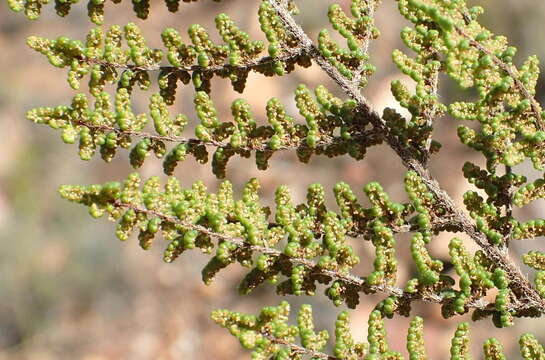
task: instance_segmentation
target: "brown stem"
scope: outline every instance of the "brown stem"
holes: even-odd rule
[[[228,63],[204,67],[199,65],[177,66],[162,66],[158,64],[150,65],[143,65],[112,63],[101,59],[91,58],[82,58],[80,60],[89,64],[96,64],[106,67],[115,68],[123,70],[146,71],[161,71],[170,73],[181,72],[194,72],[198,71],[204,73],[228,71],[249,71],[264,66],[270,65],[277,61],[289,61],[305,55],[304,49],[300,48],[293,48],[291,49],[287,49],[284,53],[277,57],[266,56],[252,60],[242,64],[236,65],[232,65]]]
[[[245,249],[254,252],[271,256],[290,263],[296,266],[301,265],[310,270],[313,275],[323,275],[343,282],[354,286],[368,293],[375,293],[379,292],[388,296],[394,297],[402,303],[409,303],[417,300],[427,302],[441,304],[450,300],[432,292],[425,292],[409,293],[398,287],[386,284],[372,285],[368,284],[365,279],[356,275],[335,270],[328,270],[319,267],[316,262],[305,258],[289,257],[281,251],[277,249],[263,246],[248,244],[243,238],[235,237],[215,232],[202,225],[195,224],[181,220],[177,217],[165,214],[159,211],[151,210],[115,200],[114,205],[119,208],[131,209],[137,213],[141,213],[149,217],[157,217],[166,222],[182,226],[188,229],[195,230],[214,239],[231,242],[241,249]],[[483,299],[478,300],[466,305],[468,308],[483,309],[491,309],[489,303]],[[412,231],[409,227],[400,227],[399,230]]]

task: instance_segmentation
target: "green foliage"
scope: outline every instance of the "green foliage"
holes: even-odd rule
[[[470,360],[471,358],[469,354],[469,344],[470,340],[469,333],[469,323],[460,323],[458,326],[454,336],[451,342],[451,348],[450,352],[451,356],[451,360]]]
[[[9,7],[14,11],[19,12],[23,11],[29,20],[35,20],[40,16],[43,5],[49,4],[52,0],[7,0]],[[102,24],[104,18],[105,6],[106,0],[89,0],[87,6],[89,19],[96,24]],[[150,12],[151,0],[132,0],[133,9],[135,14],[142,19],[147,19]],[[64,17],[68,15],[73,4],[77,4],[80,0],[54,0],[57,15]],[[177,12],[181,1],[185,3],[199,0],[164,0],[165,4],[170,12]],[[123,0],[111,0],[115,4],[121,3]],[[210,0],[215,2],[219,2],[222,0]]]
[[[484,347],[484,352],[485,360],[504,360],[506,359],[504,354],[503,353],[503,346],[496,339],[492,338],[489,338],[484,344],[483,349]]]
[[[290,305],[284,301],[278,306],[264,307],[257,316],[244,314],[227,310],[217,310],[212,313],[212,319],[219,325],[225,328],[238,339],[243,347],[253,351],[251,359],[303,359],[305,355],[313,359],[338,360],[373,359],[403,360],[401,353],[390,350],[385,336],[384,321],[379,311],[374,311],[369,315],[367,343],[354,343],[350,336],[349,319],[346,311],[340,313],[335,324],[335,336],[334,357],[322,352],[330,337],[326,330],[315,333],[311,307],[307,304],[301,307],[297,316],[297,325],[288,325]],[[423,360],[427,359],[423,344],[423,318],[415,317],[410,324],[407,336],[407,348],[410,360],[416,359]],[[450,360],[471,359],[469,352],[470,339],[468,323],[461,323],[457,328],[451,341]],[[545,354],[543,348],[532,335],[524,334],[519,340],[521,353],[524,359],[542,359]],[[505,359],[501,344],[492,337],[484,343],[484,358],[488,360]]]
[[[545,197],[545,179],[530,181],[512,168],[528,159],[537,171],[543,171],[545,160],[543,111],[535,96],[539,70],[538,58],[531,56],[518,67],[514,63],[516,51],[503,36],[495,35],[476,21],[483,8],[467,6],[464,0],[398,0],[398,11],[413,25],[402,30],[400,38],[413,55],[395,49],[391,57],[396,66],[415,83],[415,92],[398,79],[391,83],[392,96],[410,115],[406,118],[389,107],[379,116],[361,93],[375,70],[368,53],[369,43],[380,35],[374,21],[379,0],[350,0],[350,15],[338,3],[330,6],[327,16],[335,35],[323,28],[314,43],[294,20],[299,11],[291,0],[262,0],[256,17],[266,41],[251,38],[225,13],[215,17],[219,43],[198,23],[187,28],[188,43],[176,29],[168,28],[161,33],[162,49],[152,49],[136,24],[92,28],[84,41],[59,37],[55,40],[31,35],[27,40],[28,46],[47,57],[53,67],[68,69],[68,84],[77,91],[85,77],[89,94],[76,94],[69,105],[36,108],[27,112],[28,119],[60,131],[64,143],[78,143],[80,159],[89,160],[98,152],[109,163],[121,148],[129,149],[128,159],[134,168],[140,168],[152,153],[161,160],[167,176],[190,154],[200,163],[207,163],[212,151],[212,169],[217,178],[227,177],[227,163],[232,156],[255,157],[257,168],[267,170],[269,160],[276,151],[295,151],[300,161],[307,163],[313,155],[348,156],[360,161],[370,146],[385,144],[393,149],[407,169],[404,180],[406,199],[394,202],[380,184],[372,181],[363,187],[368,205],[360,203],[355,192],[342,181],[333,187],[336,207],[327,206],[324,188],[318,183],[308,187],[306,202],[295,205],[287,185],[276,188],[274,210],[261,204],[257,179],[247,181],[238,200],[230,181],[223,181],[216,192],[209,192],[201,181],[183,189],[176,177],[169,177],[163,187],[155,175],[143,183],[136,172],[121,183],[60,187],[61,197],[86,206],[93,217],[106,216],[117,223],[116,236],[124,241],[136,232],[141,248],[149,249],[158,235],[169,241],[162,258],[170,263],[187,251],[199,249],[211,258],[202,271],[203,282],[210,284],[219,271],[236,262],[249,269],[238,287],[242,295],[269,281],[280,295],[314,296],[320,286],[335,305],[356,308],[363,294],[379,294],[383,297],[369,315],[367,344],[356,341],[350,332],[348,311],[341,311],[336,321],[332,355],[327,355],[329,332],[315,330],[311,306],[301,306],[295,326],[288,323],[289,303],[263,308],[258,317],[225,310],[215,311],[211,317],[254,353],[252,359],[403,359],[387,342],[387,318],[410,315],[415,300],[439,305],[445,319],[470,312],[474,321],[489,317],[497,328],[510,327],[519,316],[539,317],[545,313],[545,254],[533,250],[522,256],[523,262],[536,271],[532,283],[520,272],[509,256],[509,242],[545,236],[545,220],[518,221],[512,209]],[[266,122],[254,118],[247,102],[240,98],[231,104],[232,119],[220,119],[210,81],[216,77],[230,80],[233,90],[243,94],[250,72],[270,77],[288,75],[297,67],[319,66],[343,91],[348,99],[340,99],[322,85],[311,91],[303,83],[295,91],[295,105],[301,118],[288,114],[287,107],[274,97],[266,103]],[[485,169],[467,161],[461,170],[466,180],[476,188],[463,194],[463,209],[438,185],[427,164],[442,146],[434,137],[433,128],[446,114],[460,121],[457,134],[462,143],[484,155]],[[413,317],[406,337],[409,359],[426,359],[422,317]],[[439,87],[442,74],[478,95],[471,101],[440,102]],[[399,233],[410,233],[411,279],[399,285],[396,238]],[[462,236],[450,239],[448,259],[436,260],[428,245],[442,232],[463,233],[480,248],[470,253]],[[196,121],[183,114],[171,114],[178,86],[193,86]],[[470,359],[469,323],[459,323],[451,343],[451,359]],[[544,349],[531,334],[520,337],[520,349],[523,359],[545,359]],[[48,1],[7,0],[11,8],[35,19]],[[149,97],[148,113],[135,114],[132,97],[136,87],[145,92],[157,86],[158,90]],[[484,359],[505,359],[501,343],[492,338],[483,343]],[[374,247],[374,259],[360,259],[351,244],[353,239],[368,241]],[[104,0],[88,2],[90,20],[99,25],[104,19]],[[132,0],[137,17],[148,18],[150,0]],[[63,17],[77,1],[55,1],[57,13]],[[372,271],[364,276],[355,273],[358,262],[372,263]],[[169,11],[177,11],[180,0],[166,0]],[[465,126],[465,121],[473,121],[479,126]],[[338,44],[339,35],[347,44]]]
[[[269,49],[270,56],[260,56],[266,46],[264,42],[259,40],[251,41],[248,34],[239,29],[226,14],[220,14],[215,19],[216,28],[224,43],[215,45],[206,29],[196,23],[186,30],[192,43],[186,44],[178,31],[172,28],[165,29],[160,35],[165,49],[151,49],[146,44],[146,40],[140,29],[133,22],[122,27],[115,25],[106,30],[101,27],[92,28],[87,35],[85,42],[64,37],[53,39],[32,36],[27,39],[27,43],[31,48],[47,57],[51,65],[60,68],[68,68],[68,82],[73,89],[79,89],[82,77],[89,76],[89,92],[95,97],[100,96],[106,84],[110,83],[117,84],[118,90],[124,88],[130,93],[136,84],[143,90],[149,89],[151,83],[149,71],[159,71],[158,82],[164,100],[170,105],[174,102],[177,83],[187,84],[191,81],[196,90],[210,92],[210,80],[215,76],[230,79],[235,91],[242,92],[249,72],[253,71],[269,76],[291,72],[296,64],[306,67],[311,66],[308,55],[296,48],[294,42],[281,26],[269,20],[274,16],[264,2],[260,9],[261,28],[270,42]],[[167,60],[170,65],[161,65],[163,60]],[[274,50],[276,45],[283,48]]]
[[[189,155],[193,155],[199,163],[207,163],[209,159],[209,147],[215,148],[212,160],[214,174],[220,178],[225,177],[225,170],[228,160],[234,156],[248,157],[254,152],[257,167],[263,170],[268,168],[268,160],[276,151],[296,150],[299,160],[306,163],[315,153],[333,157],[348,154],[357,159],[363,158],[368,147],[382,143],[381,134],[373,130],[363,130],[360,126],[361,121],[350,113],[355,105],[350,101],[343,101],[334,97],[322,85],[315,90],[315,99],[303,84],[296,91],[295,98],[299,111],[307,120],[307,124],[297,124],[291,116],[287,115],[284,107],[275,97],[267,103],[267,125],[258,126],[252,115],[248,104],[242,99],[236,100],[231,107],[233,121],[219,121],[217,111],[209,95],[201,90],[195,94],[194,103],[199,122],[194,131],[196,138],[184,138],[183,133],[189,121],[186,115],[178,114],[173,119],[161,94],[151,95],[148,114],[135,114],[131,111],[129,90],[123,88],[119,89],[113,102],[108,93],[102,91],[91,108],[88,98],[82,93],[74,97],[70,106],[44,107],[30,110],[26,116],[35,123],[47,125],[61,132],[62,140],[66,143],[79,143],[79,155],[82,160],[90,160],[98,148],[103,161],[110,162],[120,148],[131,148],[129,157],[131,165],[136,168],[141,167],[147,157],[153,153],[157,158],[163,158],[163,167],[166,174],[172,174],[176,166]],[[152,123],[156,133],[145,131],[148,123]],[[340,131],[351,135],[338,135]]]
[[[247,293],[266,280],[277,283],[281,274],[287,278],[276,286],[280,294],[314,295],[317,283],[332,283],[326,290],[327,296],[338,306],[344,301],[351,307],[357,306],[360,291],[376,292],[383,286],[390,287],[396,301],[404,302],[417,295],[408,295],[395,288],[396,266],[393,244],[393,232],[386,226],[394,226],[400,229],[411,227],[412,203],[402,204],[390,202],[378,184],[370,183],[364,188],[372,206],[367,209],[358,203],[350,187],[344,183],[337,184],[334,189],[339,212],[328,210],[323,187],[316,183],[308,188],[306,204],[294,205],[287,187],[282,186],[277,189],[275,199],[275,214],[259,203],[259,183],[254,178],[245,185],[242,200],[235,200],[231,184],[227,181],[223,182],[216,193],[209,193],[200,181],[187,189],[183,189],[176,178],[170,177],[162,190],[157,176],[142,184],[138,173],[132,173],[123,184],[114,182],[102,185],[80,186],[62,186],[60,192],[62,197],[87,206],[93,217],[107,216],[118,223],[116,234],[120,240],[127,240],[133,231],[137,230],[141,248],[149,249],[154,237],[159,233],[170,242],[164,253],[164,261],[171,262],[187,250],[198,248],[209,254],[216,248],[216,253],[203,270],[203,280],[208,284],[219,270],[234,262],[252,268],[240,285],[240,292]],[[365,279],[348,273],[360,260],[351,246],[347,244],[347,235],[370,239],[376,249],[374,271]],[[445,278],[431,283],[422,282],[418,289],[427,289],[433,286],[441,288],[454,283]],[[386,231],[388,238],[382,237]]]
[[[545,359],[545,351],[542,345],[538,343],[536,339],[533,335],[529,334],[523,334],[519,341],[520,348],[523,359]]]
[[[423,360],[427,359],[426,353],[424,345],[423,332],[423,319],[419,317],[415,317],[410,323],[410,326],[408,330],[407,341],[407,350],[409,354],[409,360]]]
[[[360,87],[367,85],[367,77],[373,74],[376,68],[366,61],[370,58],[367,54],[367,45],[370,39],[375,39],[379,36],[379,32],[374,23],[374,11],[380,1],[376,0],[370,0],[368,1],[353,1],[351,11],[354,18],[351,18],[345,14],[340,5],[334,4],[329,8],[328,17],[329,21],[334,29],[338,31],[342,37],[346,39],[348,49],[342,48],[331,38],[327,29],[323,29],[320,33],[318,38],[319,50],[324,57],[334,67],[346,78],[359,82]]]

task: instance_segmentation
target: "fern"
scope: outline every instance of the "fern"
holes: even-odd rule
[[[129,175],[125,181],[85,186],[67,185],[60,188],[61,197],[86,206],[93,217],[106,216],[117,223],[116,236],[124,242],[136,231],[141,248],[149,249],[158,235],[169,241],[162,258],[170,263],[186,252],[198,249],[211,257],[202,271],[203,282],[210,284],[217,273],[235,262],[248,269],[238,288],[245,295],[266,282],[273,283],[280,295],[315,296],[318,285],[325,284],[325,295],[337,306],[358,307],[360,295],[381,294],[383,298],[369,315],[367,343],[355,341],[350,331],[348,311],[339,312],[333,336],[315,329],[311,306],[301,306],[294,326],[289,324],[289,303],[263,308],[257,316],[222,310],[213,311],[211,319],[234,335],[255,359],[402,359],[402,354],[389,347],[383,319],[410,315],[414,301],[439,305],[445,318],[471,313],[473,320],[489,318],[496,327],[509,327],[520,317],[541,317],[545,312],[545,253],[530,250],[521,260],[537,271],[533,282],[518,270],[508,244],[545,235],[545,219],[523,222],[514,217],[513,210],[545,197],[545,180],[530,181],[513,168],[528,159],[537,171],[543,171],[545,160],[543,109],[535,97],[540,64],[534,55],[515,66],[516,48],[478,23],[482,7],[469,7],[464,0],[397,0],[399,13],[413,25],[401,31],[401,39],[411,52],[393,50],[392,59],[401,72],[415,81],[415,92],[398,80],[391,82],[391,93],[409,115],[405,116],[388,107],[379,115],[362,93],[375,70],[368,53],[369,43],[380,36],[374,21],[379,0],[351,0],[349,14],[339,5],[330,5],[327,17],[332,29],[322,29],[314,42],[295,21],[299,10],[293,0],[262,0],[257,17],[266,41],[253,39],[225,14],[216,15],[215,23],[221,42],[213,42],[208,30],[197,24],[189,27],[187,44],[176,29],[163,29],[161,49],[152,49],[135,23],[107,28],[98,25],[83,39],[29,37],[26,43],[56,67],[68,69],[67,83],[76,91],[87,78],[89,94],[75,94],[70,104],[28,110],[28,119],[59,131],[64,143],[78,143],[80,159],[89,160],[98,152],[109,163],[121,149],[129,149],[129,162],[136,169],[152,154],[161,159],[167,176],[189,155],[206,164],[212,156],[212,169],[217,178],[226,178],[229,158],[254,156],[258,169],[267,170],[269,160],[277,151],[294,151],[304,164],[314,155],[333,157],[345,155],[361,161],[370,146],[389,146],[408,169],[404,179],[406,199],[400,203],[392,201],[380,184],[373,182],[362,187],[370,206],[359,204],[356,192],[343,182],[334,186],[335,208],[325,204],[326,190],[319,184],[309,186],[305,203],[295,204],[286,185],[276,188],[274,210],[260,203],[258,180],[248,180],[238,200],[230,182],[224,180],[216,193],[209,192],[200,181],[184,189],[176,178],[170,176],[163,187],[155,176],[143,182],[137,172]],[[244,98],[232,102],[230,119],[220,119],[214,101],[213,77],[229,79],[235,92],[244,93],[249,72],[271,77],[287,76],[297,67],[317,66],[337,84],[347,99],[338,98],[322,85],[312,91],[302,83],[293,94],[299,115],[290,114],[277,98],[266,103],[266,121],[256,120]],[[441,148],[432,130],[445,114],[461,121],[457,131],[461,143],[482,154],[487,163],[484,169],[468,161],[461,170],[465,178],[480,191],[466,191],[460,208],[433,176],[427,163]],[[452,238],[447,248],[457,276],[446,275],[443,262],[433,258],[427,247],[442,232],[460,233],[479,247],[472,253],[460,238]],[[399,284],[395,238],[399,233],[411,233],[410,250],[416,274],[404,284]],[[438,94],[442,74],[478,94],[476,100],[443,103]],[[406,337],[409,359],[426,359],[423,318],[413,317]],[[452,337],[450,359],[470,359],[470,323],[461,322]],[[177,86],[193,86],[196,120],[168,110],[175,103]],[[354,268],[361,260],[348,238],[369,241],[375,249],[371,273],[359,274]],[[146,92],[156,80],[160,92],[149,95],[149,113],[134,114],[131,96],[135,85]],[[520,336],[520,352],[524,359],[545,359],[545,351],[532,334]],[[29,19],[37,18],[48,1],[7,0],[13,11],[24,11]],[[501,343],[492,338],[483,343],[484,359],[505,359]],[[89,19],[96,24],[104,22],[104,0],[88,1]],[[145,20],[150,10],[150,2],[133,0],[135,15]],[[66,16],[74,2],[55,1],[58,16]],[[166,1],[169,11],[177,12],[180,1]],[[194,125],[194,135],[188,134],[188,124]],[[108,93],[106,85],[114,85],[114,94]],[[480,126],[464,125],[470,120]]]

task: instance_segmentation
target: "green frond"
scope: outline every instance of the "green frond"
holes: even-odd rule
[[[197,92],[194,99],[195,109],[200,122],[195,128],[194,137],[184,137],[184,131],[189,121],[183,113],[172,117],[162,96],[155,94],[150,97],[149,114],[136,114],[132,111],[129,91],[125,88],[118,89],[114,102],[105,91],[97,96],[93,107],[85,94],[79,94],[74,97],[70,106],[45,107],[33,109],[27,113],[27,118],[35,123],[47,125],[61,132],[62,140],[66,143],[79,142],[80,157],[84,160],[90,160],[98,149],[103,160],[108,162],[112,160],[120,148],[130,149],[130,163],[135,168],[141,167],[147,157],[153,153],[158,158],[163,158],[163,169],[166,174],[171,175],[179,162],[185,160],[188,155],[193,155],[199,163],[207,163],[209,159],[209,148],[215,149],[212,158],[213,172],[219,178],[225,177],[226,167],[230,158],[234,156],[248,157],[254,152],[257,167],[262,170],[268,169],[268,160],[276,151],[295,150],[301,162],[308,162],[312,155],[339,156],[347,154],[358,159],[364,156],[368,147],[379,144],[384,140],[376,130],[362,128],[351,110],[352,102],[329,99],[332,103],[329,110],[318,103],[307,88],[302,85],[297,88],[295,97],[299,111],[307,120],[307,125],[296,124],[293,118],[286,114],[284,106],[276,99],[271,99],[266,106],[268,124],[257,126],[248,104],[242,99],[234,101],[231,107],[232,121],[220,121],[213,101],[206,92]],[[323,102],[327,92],[324,87],[319,87],[316,92]],[[148,123],[153,123],[154,133],[147,130]],[[350,137],[337,134],[343,131],[351,133]]]
[[[57,0],[53,1],[49,0],[7,0],[10,9],[16,12],[24,12],[26,16],[29,20],[34,20],[40,17],[43,6],[54,2],[57,15],[63,17],[68,15],[73,5],[77,4],[80,0],[73,0],[67,1]],[[87,4],[88,14],[89,19],[96,24],[102,24],[104,20],[105,8],[106,0],[89,0]],[[138,18],[143,19],[147,19],[150,12],[151,0],[132,0],[133,11]],[[177,12],[181,2],[185,3],[199,0],[163,0],[166,6],[170,12]],[[112,0],[111,2],[115,4],[121,3],[121,0]],[[219,2],[222,0],[209,0],[215,2]]]
[[[373,74],[376,70],[375,66],[368,62],[369,58],[367,51],[370,41],[379,37],[379,32],[374,23],[374,13],[380,1],[379,0],[359,1],[351,1],[351,17],[346,14],[338,4],[332,4],[329,9],[328,15],[329,21],[334,29],[346,40],[347,48],[343,48],[331,38],[327,29],[323,29],[319,34],[318,41],[318,48],[322,56],[340,72],[344,77],[353,81],[363,88],[367,83],[367,78]]]
[[[469,332],[469,324],[464,322],[459,324],[453,338],[451,342],[450,357],[451,360],[471,360],[469,345],[470,341]]]
[[[237,262],[252,269],[241,282],[240,292],[247,293],[266,280],[276,282],[279,275],[286,275],[286,280],[278,284],[278,291],[283,294],[314,295],[317,283],[332,283],[326,292],[339,306],[343,301],[353,308],[358,302],[359,292],[364,284],[364,280],[348,273],[360,260],[346,240],[348,233],[357,236],[367,231],[367,225],[346,227],[347,219],[325,207],[323,189],[313,185],[309,188],[308,203],[295,206],[286,187],[280,186],[276,193],[275,223],[269,220],[270,209],[260,205],[258,193],[259,185],[255,179],[248,182],[244,188],[242,200],[234,200],[232,187],[229,182],[222,183],[217,193],[209,193],[202,183],[198,182],[188,189],[183,189],[175,178],[170,178],[164,188],[160,187],[158,177],[152,177],[143,184],[136,173],[129,176],[123,185],[118,183],[86,186],[62,186],[59,193],[66,199],[87,206],[91,214],[97,218],[107,213],[110,219],[118,222],[116,234],[121,240],[126,240],[133,231],[137,231],[140,244],[144,249],[149,249],[158,232],[170,243],[164,251],[164,261],[171,262],[187,250],[198,248],[207,253],[216,252],[203,271],[203,280],[209,284],[217,272],[232,263]]]
[[[493,338],[489,338],[483,345],[485,360],[504,360],[506,359],[504,354],[503,353],[503,347],[499,341]]]
[[[226,14],[221,14],[216,17],[216,28],[224,43],[215,44],[206,29],[196,23],[187,30],[191,43],[185,43],[178,31],[172,28],[165,29],[161,35],[164,49],[153,49],[147,46],[147,41],[136,24],[130,23],[122,27],[115,25],[106,30],[101,27],[90,29],[85,42],[64,37],[53,39],[32,36],[27,39],[27,44],[34,50],[46,56],[52,65],[59,68],[68,68],[68,82],[73,89],[79,89],[81,80],[85,77],[89,77],[89,91],[95,97],[99,96],[107,83],[115,83],[118,88],[126,88],[130,94],[135,84],[144,90],[150,88],[150,72],[158,72],[157,81],[165,102],[170,106],[174,101],[178,83],[187,84],[191,82],[197,91],[210,92],[210,81],[214,76],[229,79],[235,91],[243,92],[249,72],[253,71],[268,76],[275,74],[277,66],[282,66],[286,73],[291,72],[296,64],[306,67],[310,66],[310,60],[304,50],[294,45],[289,47],[287,39],[280,39],[278,45],[283,49],[268,56],[262,55],[266,47],[263,41],[250,39],[248,34],[238,28]],[[262,30],[266,33],[273,31],[279,32],[283,30],[279,24],[263,23]],[[170,65],[163,65],[165,59]]]

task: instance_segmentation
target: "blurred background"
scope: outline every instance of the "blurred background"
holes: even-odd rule
[[[25,47],[25,39],[29,34],[55,38],[61,35],[83,40],[92,25],[86,15],[85,0],[74,6],[70,15],[63,19],[57,17],[52,6],[45,6],[41,19],[31,22],[9,10],[5,1],[0,3],[0,225],[0,359],[135,359],[211,359],[224,360],[249,359],[236,340],[209,320],[209,312],[219,307],[254,313],[263,306],[278,304],[281,300],[272,287],[264,286],[245,298],[237,295],[236,286],[244,271],[235,265],[221,273],[211,286],[200,283],[200,271],[207,258],[194,253],[182,257],[172,264],[163,264],[161,253],[164,243],[157,241],[152,251],[141,251],[136,241],[118,242],[113,235],[114,225],[105,220],[93,221],[83,207],[60,200],[56,190],[62,184],[84,184],[124,179],[130,171],[127,152],[122,151],[110,165],[96,158],[88,163],[79,160],[76,146],[64,145],[55,131],[26,121],[24,112],[35,107],[68,104],[74,93],[66,82],[66,72],[50,66],[45,58]],[[303,201],[308,184],[319,182],[330,190],[337,181],[349,182],[363,201],[362,187],[369,181],[379,181],[396,201],[405,199],[401,178],[405,170],[389,148],[383,146],[371,149],[366,159],[358,162],[348,157],[333,159],[314,157],[309,165],[300,164],[292,153],[275,154],[268,172],[257,171],[253,159],[233,159],[228,166],[227,178],[240,190],[244,182],[255,176],[261,181],[264,202],[270,204],[276,187],[281,184],[288,184],[295,200]],[[133,16],[128,0],[117,6],[107,2],[106,25],[134,22],[141,28],[150,45],[160,47],[160,33],[167,25],[183,32],[193,23],[201,23],[216,37],[212,16],[224,11],[254,38],[264,38],[258,28],[256,15],[259,1],[239,1],[182,3],[177,14],[168,13],[162,1],[153,2],[150,20],[142,21]],[[481,21],[495,33],[507,35],[511,43],[519,48],[518,63],[533,53],[545,59],[545,3],[529,0],[484,2],[487,10]],[[380,112],[385,106],[396,107],[389,92],[390,81],[402,77],[390,61],[391,50],[402,47],[398,31],[408,23],[397,14],[395,1],[386,0],[378,11],[377,22],[383,36],[371,46],[371,59],[378,69],[364,93]],[[447,117],[437,120],[436,138],[443,143],[443,150],[432,161],[433,171],[457,202],[469,187],[461,176],[461,167],[466,160],[482,164],[482,158],[459,143],[456,134],[457,121]],[[256,117],[263,120],[265,104],[270,97],[278,96],[294,116],[293,91],[300,82],[313,88],[320,84],[336,89],[316,66],[275,80],[251,74],[244,96],[250,103]],[[514,327],[504,330],[495,329],[488,319],[472,324],[474,358],[480,358],[483,339],[493,336],[504,341],[509,358],[518,357],[517,340],[521,333],[531,331],[545,340],[545,328],[539,319],[518,319]],[[447,359],[451,337],[458,322],[468,317],[442,320],[439,307],[415,304],[412,315],[423,315],[430,359]],[[299,21],[314,38],[323,25],[329,1],[301,0]],[[317,327],[331,329],[338,310],[324,296],[288,298],[295,311],[302,302],[314,304]],[[213,176],[208,165],[202,167],[190,159],[178,167],[176,174],[186,187],[200,179],[213,191],[219,182]],[[366,338],[368,313],[381,297],[363,297],[359,309],[351,311],[353,334],[359,340]],[[221,115],[229,116],[229,104],[240,95],[233,92],[227,80],[215,80],[212,95]],[[397,317],[386,322],[392,347],[405,353],[405,340],[409,319]],[[181,87],[173,112],[182,112],[194,119],[192,107],[193,89]],[[374,249],[368,244],[354,241],[353,245],[361,255],[360,275],[368,273]],[[472,94],[462,92],[447,79],[443,79],[441,96],[445,103]],[[445,258],[451,234],[443,234],[432,244],[431,251],[437,258]],[[536,201],[517,215],[523,219],[543,217],[544,204]],[[514,244],[512,252],[515,256],[529,249],[544,249],[543,238],[534,241]],[[145,177],[161,173],[161,162],[150,158],[140,172]],[[146,111],[150,93],[135,92],[134,103],[135,112]],[[407,237],[399,236],[398,254],[403,259],[409,258]],[[539,176],[528,163],[516,168],[532,179]],[[402,261],[399,272],[401,284],[410,271],[409,263]],[[537,97],[542,98],[545,90],[541,81]],[[348,8],[349,0],[337,0]]]

